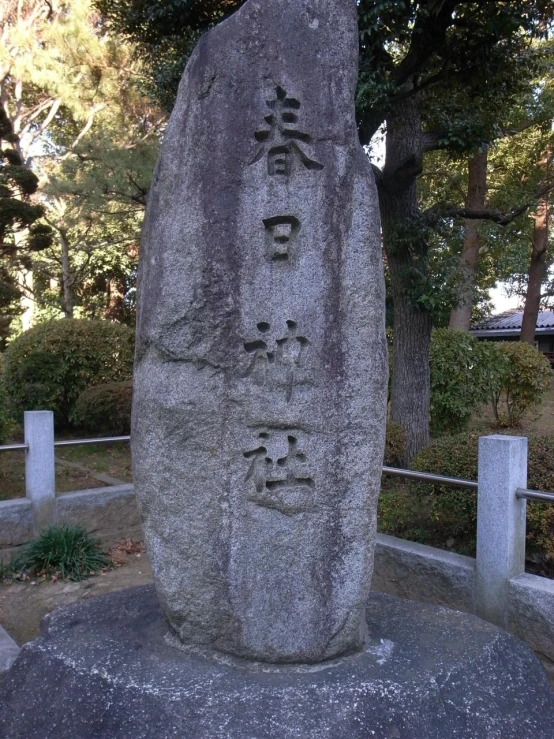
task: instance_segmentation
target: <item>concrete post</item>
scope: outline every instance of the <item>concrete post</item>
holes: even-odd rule
[[[493,435],[479,438],[476,573],[475,598],[475,611],[481,618],[507,629],[508,617],[508,585],[510,579],[523,573],[525,568],[526,500],[516,498],[515,492],[518,487],[527,488],[527,438],[501,435]]]
[[[56,515],[54,449],[54,434],[53,413],[49,411],[26,411],[24,415],[24,429],[25,443],[29,445],[26,455],[26,496],[32,503],[33,523],[35,533],[55,522]]]

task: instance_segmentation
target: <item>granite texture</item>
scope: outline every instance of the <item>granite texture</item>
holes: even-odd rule
[[[187,653],[164,620],[152,585],[92,599],[56,611],[43,621],[40,638],[25,646],[0,687],[0,735],[5,739],[267,739],[446,739],[551,739],[554,722],[554,696],[541,665],[527,647],[501,630],[467,614],[372,593],[367,607],[368,643],[361,653],[316,666],[268,665],[223,656]]]
[[[529,574],[523,574],[509,581],[509,615],[508,622],[510,631],[527,642],[534,649],[554,660],[554,580]]]
[[[25,474],[26,496],[31,502],[33,521],[33,527],[35,535],[48,526],[55,519],[56,511],[55,485],[54,440],[54,415],[52,411],[24,411],[24,440],[29,446],[25,454]]]
[[[377,195],[371,168],[358,140],[354,109],[358,47],[356,0],[249,0],[238,12],[202,37],[186,68],[153,177],[143,234],[138,293],[138,324],[132,433],[133,475],[158,594],[166,616],[183,641],[212,647],[238,656],[275,662],[319,661],[357,650],[364,640],[364,603],[370,588],[385,425],[387,369],[384,323],[384,290]]]
[[[475,612],[481,617],[503,628],[508,628],[509,612],[509,580],[525,572],[526,518],[526,500],[516,498],[516,489],[527,487],[527,438],[502,435],[492,435],[479,438],[478,463],[477,529],[475,584]]]
[[[377,538],[372,585],[372,590],[399,597],[430,603],[468,612],[473,612],[475,569],[475,559],[413,542],[378,533]]]
[[[1,625],[0,627],[0,674],[7,672],[12,665],[16,660],[20,652],[20,648]]]
[[[26,498],[12,500],[0,501],[0,550],[7,550],[25,543],[31,539],[33,535],[32,505],[30,500]]]
[[[100,539],[103,546],[112,546],[120,538],[142,539],[141,523],[133,484],[119,485],[65,493],[57,495],[57,523],[80,524],[93,536]]]

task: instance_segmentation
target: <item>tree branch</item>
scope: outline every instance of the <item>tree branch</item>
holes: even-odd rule
[[[429,225],[433,225],[443,218],[454,217],[458,217],[470,220],[486,220],[505,226],[532,207],[536,202],[554,189],[554,183],[549,183],[538,190],[532,200],[513,208],[506,212],[489,208],[477,209],[455,206],[450,204],[440,203],[430,208],[424,212],[425,219]]]
[[[49,111],[47,115],[35,133],[31,136],[27,148],[26,146],[27,152],[38,137],[42,135],[55,116],[58,111],[61,104],[61,98],[57,98],[53,100],[53,101]]]
[[[107,103],[100,103],[92,107],[90,111],[89,115],[85,124],[75,139],[70,146],[68,150],[62,158],[62,160],[67,158],[71,153],[71,152],[78,144],[90,129],[92,126],[96,113],[103,109],[107,106]]]

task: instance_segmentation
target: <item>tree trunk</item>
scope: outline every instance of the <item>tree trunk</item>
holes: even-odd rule
[[[122,322],[124,311],[124,294],[122,285],[115,279],[109,279],[107,283],[108,304],[105,315],[106,319]]]
[[[391,396],[391,420],[404,426],[407,437],[404,463],[408,464],[418,451],[429,443],[429,418],[430,396],[429,351],[432,323],[430,315],[416,306],[408,295],[407,282],[416,257],[426,252],[427,244],[413,232],[415,227],[409,221],[418,213],[416,178],[421,168],[422,144],[420,102],[416,95],[397,104],[387,120],[386,159],[379,187],[384,246],[390,273],[394,310],[393,366]]]
[[[61,249],[62,275],[62,285],[61,302],[63,312],[66,318],[73,318],[73,303],[72,284],[69,253],[69,243],[67,238],[67,234],[64,229],[59,229]]]
[[[479,221],[467,219],[465,223],[465,232],[460,261],[460,269],[462,280],[458,292],[458,302],[451,312],[449,324],[450,328],[469,331],[473,304],[473,289],[477,273],[480,245],[480,230]],[[466,208],[479,209],[484,208],[487,186],[487,150],[477,153],[469,160],[468,179],[468,191],[466,201]]]
[[[532,248],[529,271],[529,276],[522,322],[520,340],[529,344],[534,345],[538,314],[540,309],[541,291],[542,284],[547,274],[547,263],[546,258],[548,243],[548,228],[549,208],[547,199],[539,200],[534,220],[534,227]]]
[[[33,296],[33,271],[21,270],[18,274],[18,282],[21,288],[22,294],[21,293],[20,303],[22,311],[21,317],[22,329],[24,332],[31,328],[34,324],[35,304]]]

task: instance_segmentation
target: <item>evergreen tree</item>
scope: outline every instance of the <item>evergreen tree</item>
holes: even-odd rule
[[[492,143],[502,126],[503,112],[534,76],[536,57],[531,41],[545,35],[554,10],[552,0],[511,0],[504,2],[470,2],[459,0],[405,0],[359,0],[358,5],[360,36],[360,72],[357,106],[361,143],[368,145],[381,126],[386,125],[386,161],[382,170],[376,170],[385,247],[394,306],[394,342],[391,417],[407,431],[406,462],[429,440],[429,347],[435,299],[430,292],[434,240],[445,219],[472,218],[474,209],[437,202],[424,211],[418,196],[417,178],[424,172],[428,154],[441,149],[462,155]],[[238,2],[201,3],[194,0],[177,0],[163,4],[149,0],[135,0],[127,4],[96,0],[114,30],[136,41],[158,65],[156,50],[160,50],[161,65],[157,71],[151,63],[150,79],[158,89],[159,98],[168,108],[176,90],[176,81],[197,34],[242,4]],[[175,34],[181,34],[181,42],[175,43]]]

